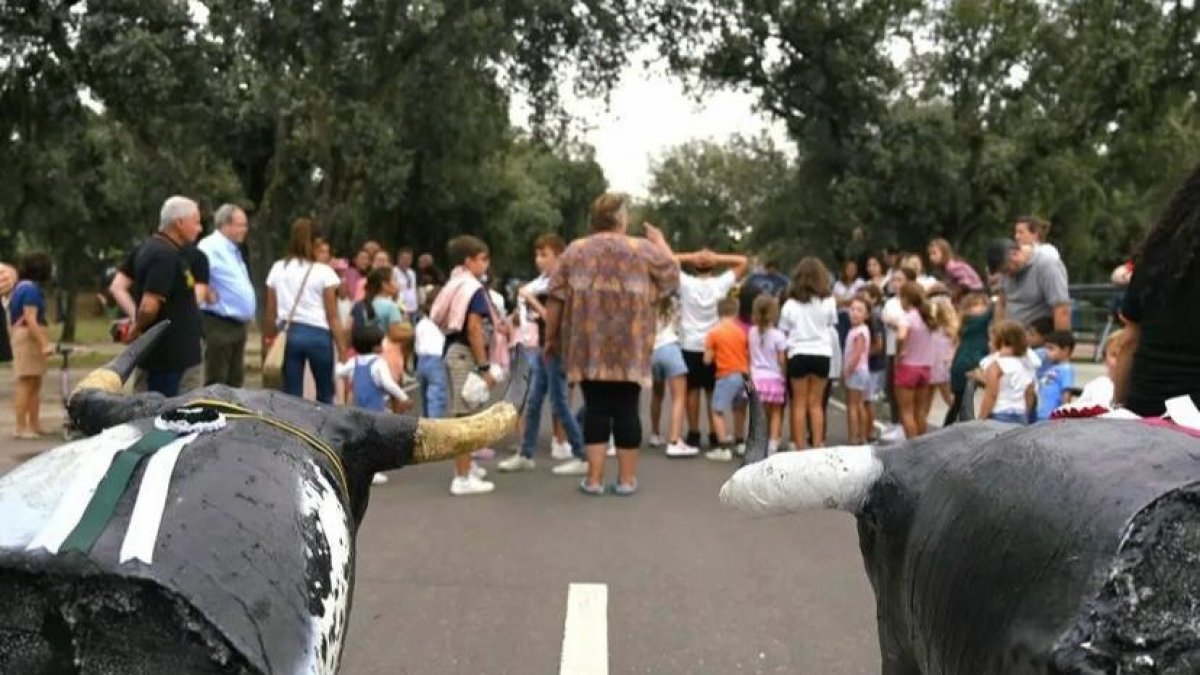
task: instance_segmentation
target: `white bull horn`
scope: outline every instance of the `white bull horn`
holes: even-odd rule
[[[857,513],[861,508],[870,489],[883,472],[883,466],[871,446],[843,446],[826,449],[779,453],[764,461],[742,467],[722,487],[720,497],[722,504],[753,515],[777,515],[812,509],[834,509]]]

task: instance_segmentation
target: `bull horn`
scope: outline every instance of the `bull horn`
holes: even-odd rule
[[[418,424],[411,462],[417,464],[445,460],[496,444],[516,430],[518,421],[523,413],[528,392],[531,369],[522,347],[518,347],[513,358],[513,363],[504,400],[478,414],[466,418],[450,419],[421,419]]]
[[[769,432],[765,411],[760,398],[751,380],[747,377],[745,385],[746,393],[749,400],[749,421],[746,439],[746,451],[743,461],[743,465],[750,465],[766,459],[768,454]]]
[[[94,390],[116,393],[121,391],[125,383],[138,365],[161,338],[171,324],[170,320],[163,320],[146,331],[106,365],[93,371],[83,378],[74,390],[72,396],[83,391]]]
[[[722,504],[753,515],[777,515],[815,509],[835,509],[857,514],[862,507],[871,488],[882,474],[884,467],[871,446],[844,446],[817,450],[779,453],[764,461],[742,467],[722,487],[720,497]]]

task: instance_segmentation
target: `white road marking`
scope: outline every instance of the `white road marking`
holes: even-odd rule
[[[829,402],[830,404],[843,412],[847,411],[845,403],[835,397],[831,397]],[[873,425],[878,431],[882,432],[887,430],[887,426],[883,423],[877,420],[876,420]]]
[[[570,583],[568,593],[567,608],[559,675],[608,675],[607,609],[608,589],[606,584]]]

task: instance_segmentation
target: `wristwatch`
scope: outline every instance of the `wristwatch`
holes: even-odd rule
[[[491,367],[491,363],[485,363],[477,366],[477,372],[481,374],[485,374],[489,372]]]

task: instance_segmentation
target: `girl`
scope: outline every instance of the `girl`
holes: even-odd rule
[[[836,323],[836,309],[830,287],[830,276],[827,269],[819,259],[810,256],[801,259],[794,274],[789,298],[781,310],[779,328],[787,335],[788,379],[792,397],[791,424],[791,437],[794,444],[800,449],[808,436],[809,422],[812,426],[812,445],[823,448],[825,441],[825,424],[823,408],[824,393],[830,371],[833,349],[830,334]]]
[[[1028,424],[1029,414],[1035,404],[1036,364],[1027,349],[1025,330],[1019,322],[1005,320],[993,328],[992,335],[993,353],[980,362],[985,388],[979,417],[1018,424]]]
[[[885,349],[885,328],[882,317],[882,307],[883,299],[881,290],[873,284],[866,284],[860,294],[870,308],[868,323],[870,334],[870,349],[868,353],[868,367],[871,378],[864,408],[866,416],[864,426],[868,435],[867,441],[875,440],[875,422],[874,405],[888,389],[887,382],[887,357]]]
[[[352,383],[355,406],[362,409],[383,412],[390,397],[392,410],[400,412],[410,409],[412,405],[407,395],[392,378],[387,364],[381,357],[384,334],[376,325],[368,324],[353,326],[351,341],[356,355],[336,367],[336,373],[339,378],[349,378]],[[376,473],[372,484],[387,483],[386,474]]]
[[[678,317],[677,296],[670,296],[659,300],[656,338],[652,355],[651,434],[649,444],[652,448],[666,446],[665,454],[670,457],[688,457],[698,455],[699,449],[686,443],[682,435],[682,429],[687,393],[687,366],[680,346],[677,327]],[[669,444],[659,434],[663,399],[668,387],[670,391],[671,401],[669,432]]]
[[[931,385],[938,393],[946,406],[952,406],[954,398],[950,384],[950,370],[955,353],[955,341],[959,328],[959,319],[949,296],[943,293],[934,296],[931,301],[937,326],[932,336],[933,344],[933,362],[931,370]]]
[[[842,375],[847,394],[847,419],[849,443],[855,445],[866,443],[870,429],[866,426],[869,415],[867,410],[866,397],[871,388],[868,361],[871,344],[870,331],[867,322],[871,313],[866,300],[856,296],[849,304],[850,327],[845,344]]]
[[[934,357],[932,334],[936,327],[933,311],[920,284],[915,281],[908,281],[900,289],[899,295],[905,320],[897,326],[897,348],[898,362],[895,369],[894,382],[901,421],[907,440],[923,435],[926,431],[928,414],[932,403],[931,372]]]
[[[11,329],[9,333],[14,360],[13,371],[16,381],[14,400],[15,421],[14,438],[22,440],[36,440],[44,434],[40,421],[40,395],[42,380],[47,368],[47,356],[54,352],[47,333],[46,306],[43,285],[49,281],[52,268],[51,259],[45,253],[32,253],[22,260],[19,270],[19,281],[15,286],[10,297],[8,316]]]
[[[775,326],[779,318],[779,301],[773,296],[761,294],[754,301],[752,311],[752,326],[748,335],[752,381],[767,412],[769,433],[768,453],[774,453],[780,448],[783,409],[786,402],[786,381],[784,375],[787,364],[787,336]]]
[[[961,300],[957,314],[959,319],[958,344],[950,369],[950,382],[953,401],[947,413],[943,426],[948,426],[958,420],[962,405],[966,404],[964,397],[968,376],[987,354],[989,346],[989,326],[993,315],[987,296],[982,293],[969,293]]]
[[[404,356],[399,344],[410,335],[399,307],[394,300],[397,291],[391,267],[380,267],[372,270],[367,276],[363,303],[359,303],[352,311],[354,325],[375,325],[385,334],[381,354],[392,373],[394,381],[399,382],[404,372]]]
[[[832,291],[837,307],[837,333],[838,345],[845,345],[847,335],[850,329],[850,322],[848,310],[850,303],[864,282],[859,278],[859,270],[857,262],[852,259],[848,259],[842,263],[841,274],[838,280],[834,283]],[[841,376],[840,368],[836,375]]]

